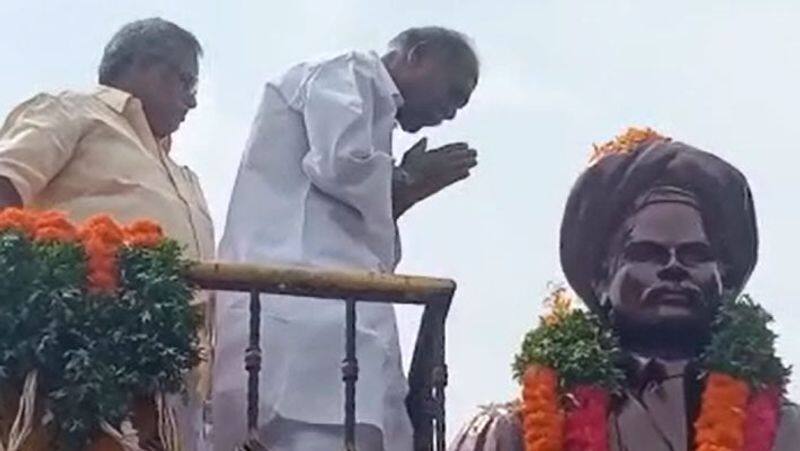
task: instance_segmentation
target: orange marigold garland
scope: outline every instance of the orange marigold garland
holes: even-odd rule
[[[523,417],[524,442],[526,451],[559,451],[563,449],[564,443],[564,414],[560,407],[558,391],[558,377],[555,371],[546,367],[533,365],[526,370],[523,377],[522,413]]]
[[[111,293],[118,287],[119,271],[117,260],[117,253],[119,248],[123,243],[123,229],[109,215],[97,215],[88,219],[82,229],[80,235],[88,258],[87,267],[87,280],[90,292],[99,293]]]
[[[744,443],[744,432],[743,428],[749,393],[749,387],[745,382],[723,373],[712,372],[707,379],[703,394],[699,416],[695,423],[697,451],[712,451],[741,450]]]
[[[64,213],[57,211],[46,211],[36,215],[33,221],[33,237],[35,241],[48,242],[52,241],[66,243],[76,241],[78,233],[77,228],[69,221]]]
[[[10,208],[6,208],[0,211],[0,230],[15,230],[26,235],[31,235],[33,231],[35,218],[34,214],[28,210],[24,210],[19,208],[12,207]]]
[[[164,238],[162,227],[153,221],[144,219],[135,221],[124,229],[126,245],[133,246],[138,246],[151,248],[157,246]]]

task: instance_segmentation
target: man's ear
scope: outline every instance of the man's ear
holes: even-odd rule
[[[415,67],[419,65],[428,52],[428,45],[427,41],[421,41],[416,44],[406,51],[405,58],[408,65]]]
[[[144,77],[155,77],[160,76],[163,66],[157,58],[145,56],[141,56],[134,59],[128,69],[133,75]]]

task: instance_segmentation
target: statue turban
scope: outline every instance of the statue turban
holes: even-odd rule
[[[650,130],[631,130],[604,146],[596,147],[594,161],[577,180],[568,197],[560,230],[560,255],[562,267],[570,285],[589,307],[597,310],[600,295],[594,291],[594,282],[608,276],[603,269],[609,253],[609,243],[623,221],[631,215],[640,199],[655,191],[671,190],[686,193],[693,198],[701,213],[705,229],[722,271],[724,289],[728,295],[738,294],[746,283],[757,261],[758,239],[756,219],[751,192],[745,176],[729,163],[712,154],[660,136]]]

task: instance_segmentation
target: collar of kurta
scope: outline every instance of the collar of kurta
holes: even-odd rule
[[[401,108],[404,103],[404,99],[400,91],[378,53],[374,51],[370,54],[378,60],[378,75],[382,83],[381,84],[387,88],[390,96],[394,100],[396,108]]]
[[[136,111],[146,118],[141,101],[128,92],[110,86],[102,85],[98,85],[93,95],[100,100],[110,108],[119,114],[128,117],[132,110]],[[159,149],[165,153],[169,153],[172,146],[172,141],[171,134],[157,141]]]
[[[99,85],[96,89],[94,95],[112,109],[118,113],[123,114],[128,104],[134,97],[129,93],[116,88],[104,85]]]

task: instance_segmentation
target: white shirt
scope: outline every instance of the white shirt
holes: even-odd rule
[[[353,52],[317,63],[300,64],[267,85],[239,168],[219,253],[224,260],[392,272],[400,258],[396,227],[392,212],[391,187],[393,164],[391,139],[397,111],[403,100],[378,54]],[[343,302],[263,295],[262,300],[262,343],[264,359],[260,388],[262,425],[276,415],[306,423],[343,424],[344,409],[341,365],[344,355],[345,311]],[[360,371],[357,387],[357,421],[378,426],[383,432],[386,451],[411,450],[411,427],[403,402],[408,389],[402,370],[394,309],[391,305],[358,304],[357,347]],[[248,295],[220,295],[217,314],[217,345],[214,379],[214,449],[228,451],[245,437],[246,381],[243,359],[248,333]]]

